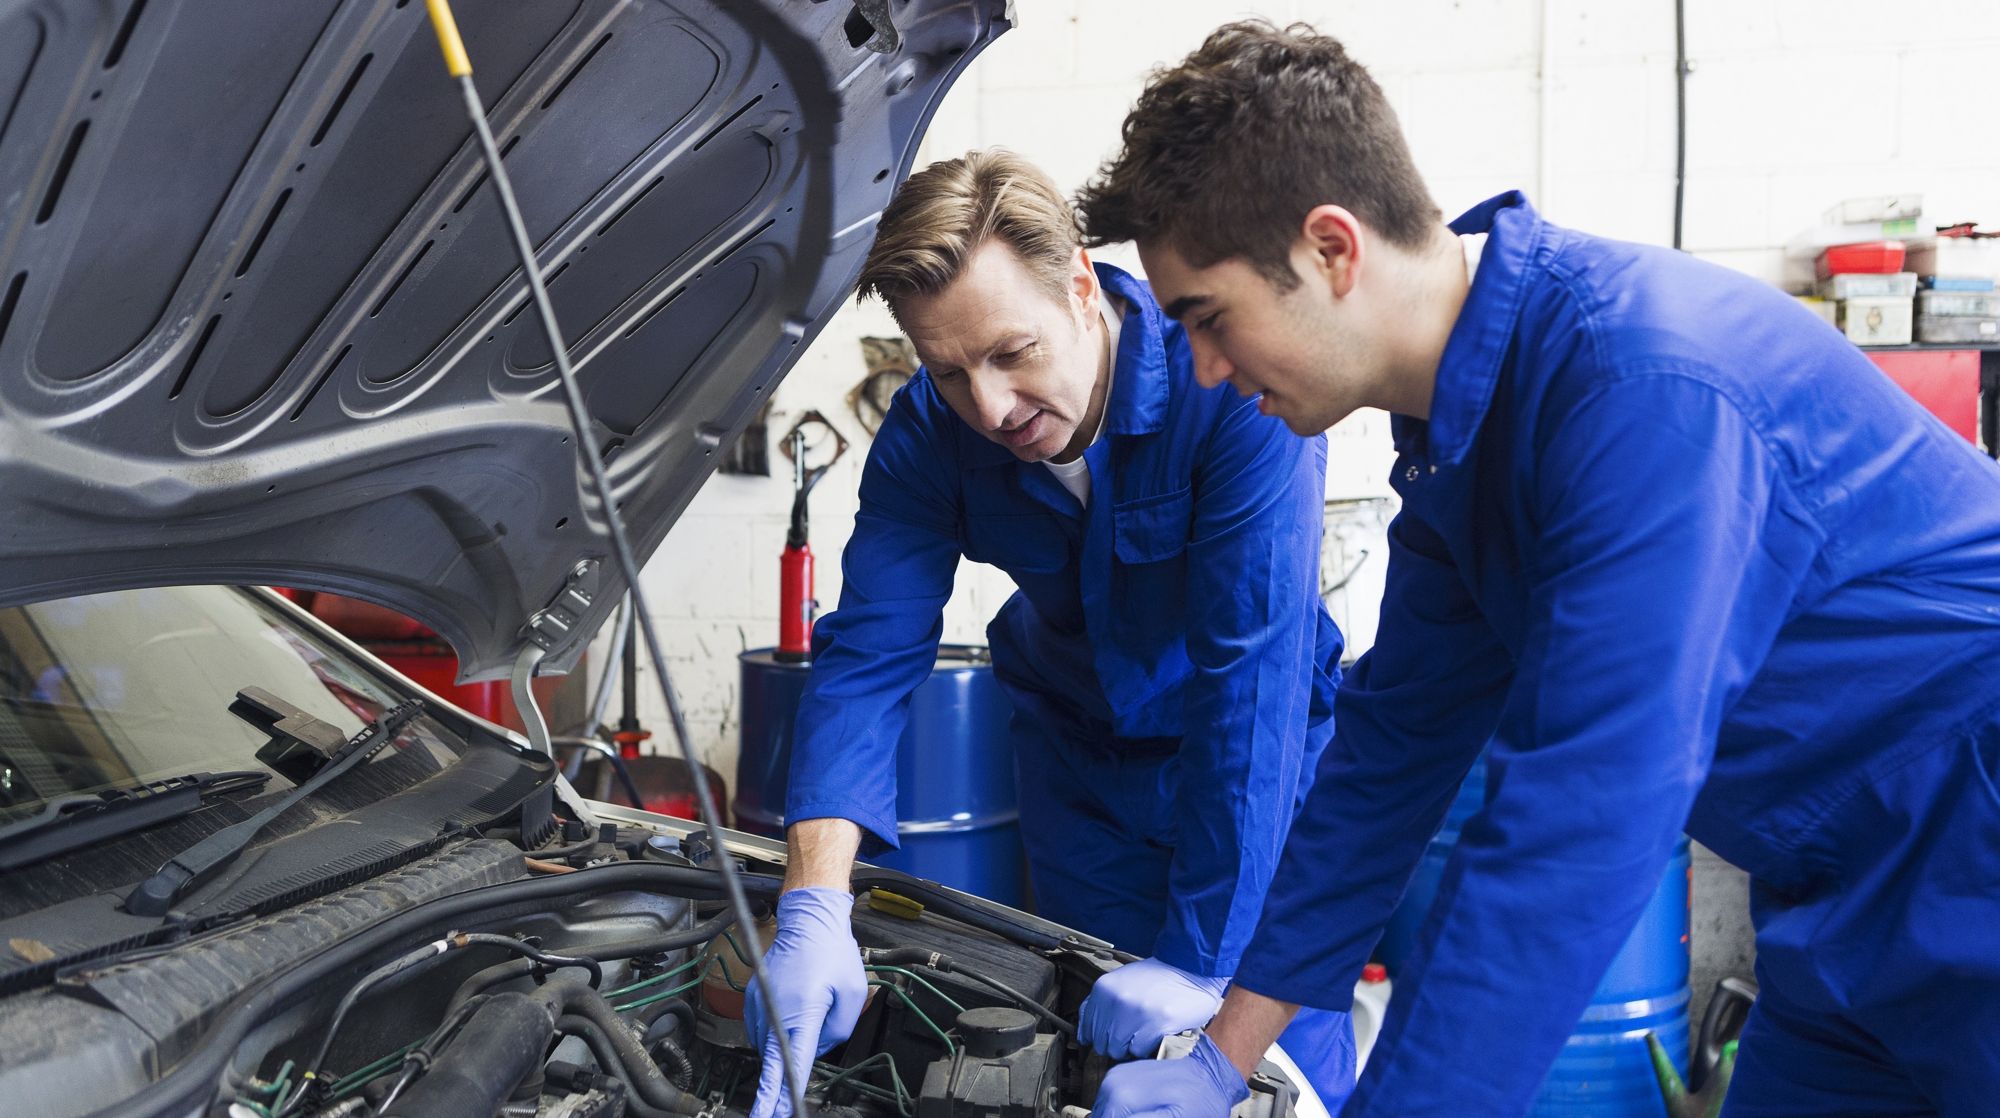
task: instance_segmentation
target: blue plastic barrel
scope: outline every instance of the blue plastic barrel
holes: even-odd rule
[[[1448,811],[1438,834],[1430,841],[1397,909],[1391,915],[1377,949],[1377,955],[1388,969],[1393,980],[1399,973],[1415,946],[1419,929],[1435,898],[1445,865],[1458,839],[1462,826],[1483,807],[1487,794],[1486,760],[1484,752],[1474,762]]]
[[[1684,1077],[1687,1071],[1689,1038],[1689,953],[1691,864],[1688,839],[1682,837],[1672,862],[1624,947],[1612,961],[1574,1033],[1568,1039],[1544,1083],[1530,1112],[1533,1118],[1665,1118],[1666,1112],[1643,1036],[1654,1031]]]
[[[867,860],[1016,907],[1026,904],[1025,860],[1020,841],[1012,740],[1007,729],[1012,707],[993,676],[987,651],[982,647],[942,645],[935,670],[911,697],[908,722],[898,744],[897,779],[898,848]],[[782,838],[794,722],[811,666],[778,662],[769,649],[744,652],[740,658],[741,736],[733,813],[739,827],[747,831]]]

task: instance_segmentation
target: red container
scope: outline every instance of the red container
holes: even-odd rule
[[[1955,431],[1976,445],[1979,396],[1979,352],[1974,350],[1868,352],[1869,358],[1922,405]]]
[[[1902,271],[1906,247],[1902,241],[1878,241],[1835,246],[1825,249],[1817,259],[1817,274],[1821,279],[1838,274],[1892,274]]]

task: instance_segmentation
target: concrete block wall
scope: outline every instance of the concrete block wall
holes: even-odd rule
[[[1150,67],[1181,57],[1218,23],[1242,14],[1305,20],[1342,37],[1385,87],[1437,198],[1449,216],[1503,189],[1522,188],[1553,219],[1598,233],[1663,244],[1671,237],[1674,144],[1673,11],[1670,0],[1275,0],[1246,4],[1182,0],[1018,0],[1019,27],[998,40],[945,102],[925,139],[919,163],[998,143],[1037,159],[1065,187],[1077,187],[1116,145],[1119,123]],[[1714,260],[1776,281],[1785,241],[1836,200],[1865,193],[1924,190],[1938,218],[2000,220],[2000,158],[1993,154],[1992,60],[2000,50],[2000,7],[1989,0],[1925,0],[1895,7],[1853,0],[1686,0],[1689,59],[1686,247]],[[653,559],[646,577],[698,745],[710,762],[732,779],[737,741],[736,653],[775,642],[778,564],[790,492],[775,442],[805,410],[823,411],[855,445],[813,498],[813,545],[820,558],[819,596],[830,610],[840,591],[839,552],[851,529],[856,485],[868,441],[844,399],[864,374],[858,338],[896,332],[881,307],[847,305],[775,394],[771,422],[773,478],[714,477]],[[1371,643],[1380,588],[1390,448],[1386,416],[1364,412],[1331,433],[1326,582],[1350,579],[1329,601],[1357,653]],[[946,640],[981,642],[985,622],[1012,588],[998,572],[966,564],[946,616]],[[645,712],[662,732],[665,720],[649,688]],[[1118,247],[1104,257],[1136,268],[1135,254]]]

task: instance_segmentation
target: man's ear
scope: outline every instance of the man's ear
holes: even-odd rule
[[[1336,205],[1322,204],[1309,211],[1301,225],[1300,253],[1294,254],[1304,258],[1302,263],[1318,272],[1336,297],[1346,297],[1352,290],[1363,262],[1365,239],[1362,225],[1350,211]]]
[[[1079,247],[1072,258],[1070,281],[1070,288],[1083,322],[1088,324],[1098,312],[1098,300],[1102,297],[1100,285],[1087,252],[1084,248]]]

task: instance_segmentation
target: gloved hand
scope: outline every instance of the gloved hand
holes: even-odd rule
[[[784,1062],[779,1046],[788,1037],[793,1061],[802,1075],[809,1073],[814,1058],[850,1037],[866,1001],[867,987],[859,951],[851,929],[852,895],[837,889],[810,887],[783,892],[777,906],[778,929],[764,958],[764,969],[783,1015],[779,1029],[770,1028],[760,985],[753,981],[746,995],[744,1019],[749,1036],[762,1052],[761,1078],[750,1118],[785,1118],[793,1111],[790,1090],[784,1079]]]
[[[1206,1025],[1212,1018],[1229,983],[1229,978],[1194,975],[1153,957],[1126,965],[1099,978],[1080,1010],[1079,1040],[1113,1059],[1152,1058],[1164,1036]]]
[[[1103,1082],[1092,1112],[1094,1118],[1223,1118],[1238,1103],[1249,1097],[1248,1084],[1215,1044],[1204,1033],[1188,1056],[1176,1059],[1132,1061],[1112,1068]]]

